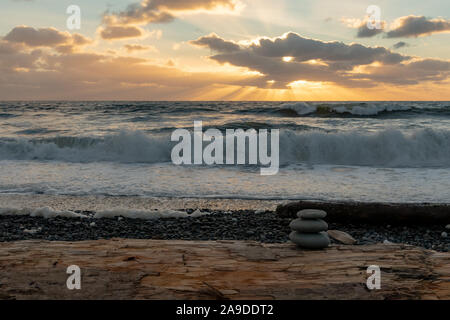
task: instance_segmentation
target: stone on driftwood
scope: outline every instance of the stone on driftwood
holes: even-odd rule
[[[337,230],[328,230],[327,232],[330,237],[339,242],[344,244],[351,245],[356,244],[357,242],[357,240],[352,237],[352,236],[345,232]]]
[[[326,232],[312,233],[303,233],[292,231],[289,235],[290,240],[300,247],[308,249],[321,249],[325,248],[329,246],[330,242],[329,238]]]
[[[319,232],[328,230],[328,225],[324,220],[320,219],[305,219],[299,218],[292,221],[289,226],[290,226],[291,230],[300,232],[305,233],[315,233]]]

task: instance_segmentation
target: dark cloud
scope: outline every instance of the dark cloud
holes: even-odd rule
[[[226,63],[261,73],[261,77],[252,83],[261,87],[267,87],[270,80],[270,87],[284,88],[293,82],[298,80],[331,82],[342,86],[355,87],[366,87],[375,86],[382,82],[403,84],[408,83],[417,83],[421,81],[444,79],[448,77],[447,61],[433,60],[424,60],[420,62],[413,62],[412,57],[398,54],[382,47],[368,47],[355,43],[348,45],[341,42],[328,42],[306,38],[292,32],[280,37],[273,39],[262,38],[248,46],[240,45],[238,49],[229,50],[228,45],[237,43],[218,38],[217,35],[204,36],[190,43],[208,47],[218,53],[209,58],[222,64]],[[392,72],[389,77],[383,76],[383,70],[397,70],[398,73]],[[421,69],[417,67],[421,62],[424,66],[430,64],[429,68]],[[434,68],[440,63],[441,69]],[[427,69],[429,73],[425,73],[423,69]],[[287,61],[283,57],[290,57]]]
[[[393,46],[394,49],[399,49],[404,47],[408,47],[409,45],[408,43],[402,41],[395,43]]]
[[[12,29],[3,39],[11,43],[22,44],[29,47],[44,47],[69,46],[73,48],[77,46],[82,46],[91,43],[91,39],[87,38],[80,34],[71,34],[67,32],[62,32],[54,28],[36,28],[25,26],[19,26]]]
[[[373,37],[374,36],[378,34],[383,33],[385,24],[383,23],[382,22],[381,28],[377,28],[369,29],[366,22],[365,22],[359,26],[357,30],[357,34],[356,37],[361,38]]]
[[[46,46],[48,47],[66,43],[69,42],[70,34],[63,32],[61,32],[54,28],[42,28],[36,29],[31,27],[23,26],[19,26],[12,29],[3,39],[11,42],[22,43],[28,46],[33,47]]]
[[[111,21],[111,20],[121,24],[133,24],[162,23],[169,22],[173,20],[178,12],[205,10],[209,11],[219,8],[226,8],[230,10],[235,10],[238,2],[235,0],[144,0],[139,3],[130,4],[124,11],[105,16],[105,19]]]
[[[386,33],[387,38],[410,37],[415,37],[433,34],[433,33],[446,32],[450,32],[450,21],[443,19],[429,19],[423,16],[415,16],[411,15],[396,19],[397,28],[393,29]]]
[[[215,34],[209,34],[211,35],[200,37],[199,39],[190,41],[191,44],[202,47],[207,47],[211,49],[212,50],[220,52],[231,52],[240,50],[240,46],[235,43],[231,41],[226,41],[222,39]]]

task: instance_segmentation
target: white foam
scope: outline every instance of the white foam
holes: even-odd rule
[[[123,217],[133,219],[151,220],[163,218],[194,218],[211,214],[208,212],[202,212],[198,209],[191,214],[186,213],[188,212],[167,209],[163,210],[147,210],[125,209],[115,209],[113,210],[105,210],[96,212],[92,218],[97,219],[108,218]],[[90,218],[89,216],[71,211],[62,211],[54,210],[48,207],[44,207],[42,208],[33,209],[25,208],[0,208],[0,216],[25,216],[49,218],[63,217],[70,218]]]
[[[22,208],[0,208],[0,216],[12,216],[16,215],[21,216],[42,217],[47,219],[50,218],[60,217],[73,218],[87,218],[87,216],[82,214],[77,213],[72,211],[62,211],[54,210],[48,207],[44,207],[36,209]]]
[[[199,217],[205,215],[210,215],[206,212],[200,212],[200,210],[197,210],[191,214],[189,214],[183,211],[169,210],[141,210],[119,209],[110,210],[100,211],[94,214],[94,218],[98,219],[101,218],[106,218],[123,217],[133,219],[151,220],[155,219],[166,218],[186,218],[193,217],[191,218]]]
[[[450,131],[427,129],[421,129],[408,132],[393,130],[380,131],[375,133],[355,131],[332,133],[317,131],[296,132],[287,130],[280,135],[280,160],[282,164],[301,163],[324,164],[355,165],[397,167],[450,167]]]
[[[73,162],[115,161],[129,163],[139,162],[146,163],[166,162],[170,161],[170,154],[172,145],[169,136],[151,136],[139,131],[123,131],[114,135],[103,137],[56,137],[51,139],[36,141],[21,138],[0,142],[0,160],[57,160]]]

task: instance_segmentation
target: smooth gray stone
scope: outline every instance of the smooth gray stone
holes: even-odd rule
[[[309,233],[299,233],[294,231],[289,234],[290,240],[300,247],[311,249],[322,249],[328,247],[330,243],[330,240],[326,232],[322,232],[313,234]]]
[[[322,219],[326,217],[327,215],[327,213],[325,211],[316,209],[303,209],[305,210],[300,210],[297,214],[297,215],[299,218],[310,219]]]
[[[328,225],[324,220],[320,219],[305,219],[299,218],[292,221],[289,226],[290,226],[291,230],[296,231],[303,233],[315,233],[328,230]]]

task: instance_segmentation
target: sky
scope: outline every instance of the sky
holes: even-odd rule
[[[0,100],[284,100],[310,101],[365,100],[450,100],[450,2],[439,0],[340,1],[330,0],[88,0],[1,0],[0,8]],[[73,4],[79,8],[79,17],[76,11],[67,11]]]

